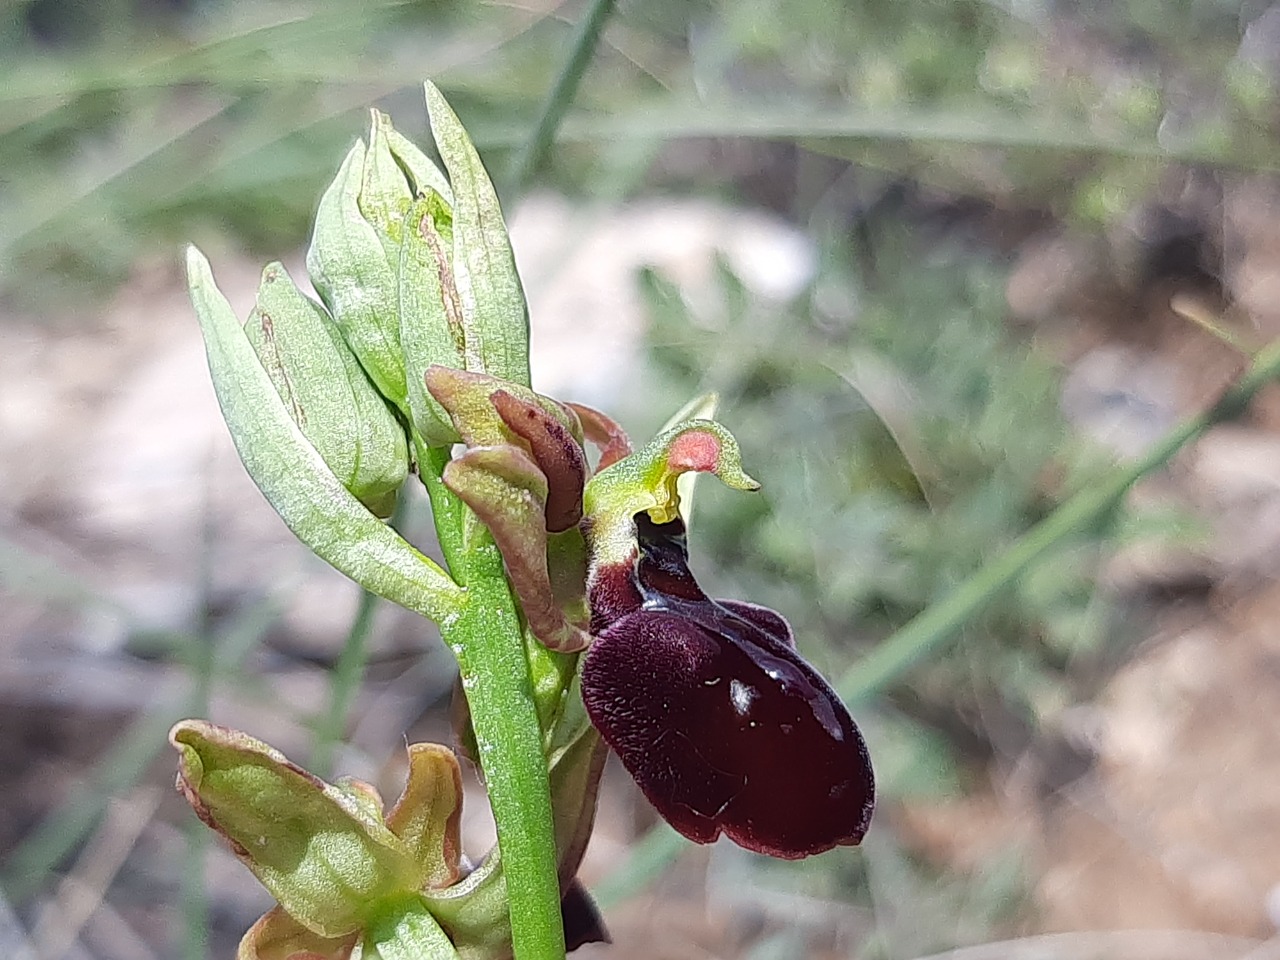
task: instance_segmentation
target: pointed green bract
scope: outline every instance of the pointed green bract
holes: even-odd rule
[[[526,386],[530,384],[528,352],[529,327],[526,301],[516,269],[510,242],[495,190],[468,135],[438,89],[428,81],[425,91],[432,133],[450,179],[453,194],[454,270],[462,306],[466,333],[466,369],[485,373]]]
[[[448,179],[425,153],[395,129],[386,115],[374,110],[375,122],[380,124],[389,149],[408,177],[415,197],[421,198],[431,192],[439,194],[448,208],[453,206],[452,192]]]
[[[408,450],[405,434],[383,399],[379,396],[325,311],[298,290],[281,264],[272,262],[264,271],[255,306],[245,326],[245,333],[295,423],[343,485],[378,517],[389,517],[408,471]]]
[[[464,592],[435,564],[371,514],[340,482],[294,422],[245,335],[229,304],[215,285],[207,260],[194,246],[188,250],[187,267],[190,292],[204,335],[212,379],[227,425],[248,473],[291,530],[323,559],[367,589],[439,622],[454,616],[463,604]]]
[[[399,330],[399,313],[396,278],[379,235],[361,212],[359,198],[364,179],[366,150],[362,141],[356,142],[320,201],[312,241],[307,254],[307,268],[314,285],[351,348],[381,394],[395,406],[404,409],[407,393]]]
[[[201,721],[185,721],[172,728],[170,741],[180,753],[179,786],[200,817],[229,841],[234,851],[295,921],[323,938],[342,937],[361,927],[380,900],[417,886],[421,874],[404,844],[362,804],[353,801],[347,793],[307,773],[272,748],[244,734]]]

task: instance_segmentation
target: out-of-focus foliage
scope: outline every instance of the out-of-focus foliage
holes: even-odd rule
[[[821,0],[622,3],[561,135],[567,144],[543,173],[575,192],[616,194],[637,189],[664,143],[688,137],[773,137],[938,184],[1106,223],[1154,185],[1166,158],[1274,168],[1279,18],[1268,7],[1202,0],[1140,0],[1110,5],[955,3],[841,4]],[[139,252],[159,253],[177,240],[221,230],[274,254],[304,231],[314,198],[357,123],[353,114],[374,102],[403,117],[421,78],[437,79],[498,168],[529,130],[579,12],[574,4],[308,0],[288,4],[201,0],[29,0],[6,5],[0,27],[0,284],[29,293],[40,276],[86,281],[118,279]],[[725,190],[741,163],[711,163],[696,149],[668,154],[666,173]]]
[[[653,309],[652,362],[673,397],[714,389],[765,491],[761,498],[710,497],[698,506],[696,543],[718,560],[723,596],[750,596],[786,612],[802,644],[832,670],[844,666],[996,556],[1070,494],[1108,470],[1109,459],[1080,440],[1059,411],[1060,375],[1053,362],[1009,333],[996,267],[945,245],[927,253],[892,233],[877,241],[880,283],[858,273],[846,245],[832,243],[812,290],[789,305],[756,298],[728,268],[721,269],[719,302],[689,305],[676,288],[650,273],[646,286]],[[1094,594],[1100,551],[1153,532],[1153,524],[1122,514],[1093,535],[1069,546],[972,621],[954,652],[922,665],[893,696],[899,709],[945,734],[964,755],[1022,750],[1033,733],[1090,690],[1117,637],[1107,603]]]

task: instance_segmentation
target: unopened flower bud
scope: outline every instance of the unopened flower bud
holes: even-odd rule
[[[273,263],[265,268],[256,303],[243,329],[294,422],[342,484],[376,516],[389,517],[408,470],[408,454],[405,433],[324,310],[298,290],[281,264]]]

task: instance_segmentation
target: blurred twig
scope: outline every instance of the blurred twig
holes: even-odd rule
[[[1242,376],[1209,409],[1179,425],[1137,462],[1118,468],[1109,479],[1079,492],[1015,542],[1007,551],[985,564],[976,574],[923,611],[846,671],[835,687],[847,704],[862,702],[887,688],[918,662],[941,647],[996,596],[1062,543],[1096,525],[1114,508],[1137,481],[1166,463],[1180,450],[1214,425],[1239,415],[1261,387],[1280,376],[1280,340],[1265,347]]]
[[[139,788],[129,795],[112,801],[101,826],[50,899],[43,905],[32,936],[38,955],[45,960],[58,960],[65,955],[79,935],[80,931],[102,902],[109,887],[158,807],[162,796],[161,789],[153,785]]]
[[[543,104],[541,112],[533,131],[516,158],[506,185],[506,194],[510,199],[518,196],[537,169],[554,139],[558,128],[568,108],[574,99],[579,85],[594,52],[604,27],[615,6],[614,0],[591,0],[591,4],[574,38],[570,54]]]
[[[20,902],[38,891],[65,856],[72,851],[95,826],[112,797],[129,790],[140,781],[157,755],[167,747],[166,732],[178,720],[193,714],[191,693],[163,697],[133,723],[96,765],[83,785],[27,835],[5,862],[0,880],[7,895]],[[281,604],[279,597],[270,597],[242,613],[218,645],[217,670],[232,674],[279,616]]]

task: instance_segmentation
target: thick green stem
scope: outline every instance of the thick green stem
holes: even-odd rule
[[[460,615],[440,623],[443,636],[457,657],[496,826],[508,897],[515,960],[563,960],[565,953],[548,769],[519,621],[501,556],[490,534],[439,480],[448,451],[419,449],[420,470],[436,512],[437,532],[452,573],[465,589],[466,597]]]

